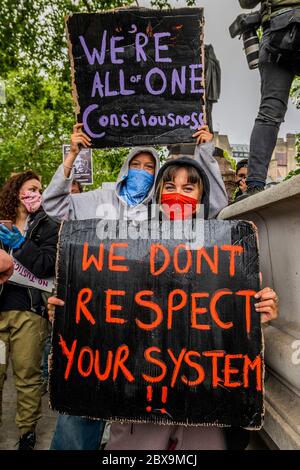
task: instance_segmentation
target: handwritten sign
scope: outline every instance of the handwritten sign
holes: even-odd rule
[[[52,292],[54,285],[53,278],[42,279],[38,278],[33,274],[18,261],[14,258],[14,271],[12,276],[10,277],[9,282],[24,286],[29,287],[35,288],[47,292]]]
[[[185,240],[178,240],[171,234],[169,240],[163,237],[162,221],[148,236],[134,239],[118,236],[124,228],[140,230],[131,222],[106,221],[107,230],[99,232],[99,221],[69,221],[63,225],[59,245],[58,296],[66,300],[65,307],[59,309],[55,319],[53,341],[53,361],[50,385],[51,404],[56,410],[70,414],[128,421],[200,424],[231,425],[254,429],[261,428],[263,411],[263,361],[260,316],[254,309],[254,295],[259,289],[259,272],[256,238],[250,223],[235,221],[204,221],[202,225],[204,244],[196,247],[188,233]],[[113,229],[117,229],[117,236],[112,240]],[[100,232],[107,235],[101,239]]]
[[[67,18],[67,29],[73,80],[73,95],[76,105],[77,120],[84,123],[84,130],[91,137],[93,146],[97,148],[107,147],[182,143],[192,141],[192,134],[205,121],[203,65],[203,8],[184,8],[165,11],[142,9],[121,10],[107,13],[89,14],[75,14]]]

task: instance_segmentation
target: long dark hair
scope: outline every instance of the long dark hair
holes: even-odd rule
[[[4,185],[0,193],[0,219],[5,219],[10,220],[14,223],[16,222],[18,207],[20,203],[19,193],[22,186],[26,181],[33,179],[40,181],[40,177],[36,173],[30,170],[24,172],[16,174],[9,179]]]

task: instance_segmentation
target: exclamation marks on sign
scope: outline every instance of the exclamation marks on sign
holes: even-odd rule
[[[147,402],[151,402],[152,401],[153,391],[152,386],[148,386],[146,387],[147,391]],[[151,406],[147,406],[146,409],[146,410],[149,414],[152,410],[152,407]]]
[[[165,386],[163,386],[162,389],[162,403],[165,404],[166,404],[167,398],[168,388]],[[164,414],[168,412],[166,410],[165,408],[161,408],[160,412]]]
[[[152,402],[153,394],[153,390],[152,386],[148,386],[146,387],[147,391],[147,402],[151,403]],[[166,404],[168,391],[168,387],[164,386],[162,388],[162,396],[161,400],[163,404]],[[165,408],[162,408],[154,411],[159,411],[163,414],[166,414],[167,412]],[[146,408],[146,410],[149,414],[152,410],[152,408],[149,404]]]

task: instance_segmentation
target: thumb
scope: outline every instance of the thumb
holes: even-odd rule
[[[8,234],[11,232],[5,225],[1,224],[0,225],[0,229],[3,233]]]

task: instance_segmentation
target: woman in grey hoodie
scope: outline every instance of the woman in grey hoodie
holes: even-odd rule
[[[121,169],[117,180],[115,189],[100,189],[78,194],[71,194],[71,188],[74,175],[73,164],[82,146],[86,147],[90,146],[89,137],[81,131],[82,124],[76,124],[71,139],[71,150],[64,163],[60,165],[43,195],[43,207],[47,214],[57,220],[78,220],[98,218],[113,219],[118,219],[124,215],[127,218],[141,220],[147,218],[147,206],[153,200],[154,192],[154,184],[160,165],[159,156],[153,147],[137,147],[131,150]],[[196,146],[194,158],[200,163],[208,176],[213,195],[210,205],[209,218],[215,217],[228,203],[226,192],[218,164],[213,156],[214,146],[209,140],[214,136],[201,128],[194,136],[198,138],[198,142],[205,142]],[[152,156],[155,164],[153,182],[146,193],[135,204],[131,204],[122,193],[122,189],[128,178],[129,169],[141,169],[134,166],[134,157],[139,158],[144,154]],[[142,189],[138,186],[132,189],[138,192]]]
[[[76,124],[71,137],[71,150],[64,163],[58,169],[53,177],[51,182],[43,194],[43,206],[47,214],[57,220],[78,220],[98,218],[105,219],[117,219],[124,218],[132,220],[144,220],[148,218],[150,204],[154,200],[155,180],[159,170],[160,164],[157,152],[152,147],[138,147],[131,150],[121,169],[117,180],[115,189],[98,189],[84,193],[76,194],[71,194],[71,189],[73,177],[73,164],[82,146],[87,147],[91,144],[89,137],[81,131],[82,124]],[[99,448],[104,428],[104,422],[76,416],[59,415],[50,450],[93,450]],[[202,165],[208,177],[210,185],[213,189],[213,196],[210,201],[208,218],[214,218],[228,203],[226,192],[218,164],[213,157],[214,145],[210,142],[213,136],[208,131],[205,126],[192,136],[197,138],[197,143],[203,143],[196,146],[194,158]],[[63,301],[55,299],[51,305],[62,305]]]

